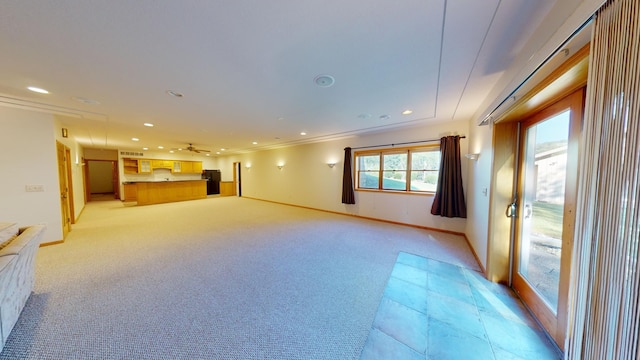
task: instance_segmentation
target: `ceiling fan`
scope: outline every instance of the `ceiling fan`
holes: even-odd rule
[[[199,153],[204,152],[210,152],[210,150],[200,149],[195,148],[190,142],[189,145],[189,146],[185,148],[177,148],[172,150],[187,150],[191,152]]]

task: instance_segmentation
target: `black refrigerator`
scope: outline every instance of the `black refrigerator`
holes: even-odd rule
[[[220,194],[220,187],[221,175],[220,170],[203,170],[202,174],[202,178],[207,180],[207,195]]]

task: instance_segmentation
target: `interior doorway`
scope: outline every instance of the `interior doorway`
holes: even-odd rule
[[[517,212],[514,245],[515,250],[512,272],[514,289],[561,349],[566,335],[569,282],[574,231],[578,168],[578,149],[583,107],[583,90],[580,90],[520,122],[520,150],[518,155],[516,200]]]
[[[87,184],[86,195],[87,193],[87,201],[98,201],[119,199],[119,176],[118,172],[117,161],[107,160],[86,160]]]

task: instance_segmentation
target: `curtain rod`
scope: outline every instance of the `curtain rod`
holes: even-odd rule
[[[391,144],[385,144],[379,145],[365,146],[352,148],[353,150],[369,148],[380,147],[385,147],[389,146],[393,147],[397,145],[400,145],[415,144],[419,143],[434,142],[442,140],[439,137],[438,139],[434,139],[418,141],[408,142],[399,143]],[[464,139],[467,137],[465,136],[460,136],[460,139]]]

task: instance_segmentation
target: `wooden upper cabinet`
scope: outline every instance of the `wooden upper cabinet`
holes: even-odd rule
[[[138,173],[151,173],[152,171],[152,161],[147,159],[138,159]]]
[[[196,174],[202,173],[202,161],[187,161],[173,160],[151,159],[144,159],[122,158],[124,174],[150,174],[155,169],[168,169],[173,173]]]
[[[183,161],[181,162],[182,172],[185,173],[192,173],[193,171],[193,162],[187,161]]]
[[[136,159],[127,158],[123,158],[123,169],[125,174],[137,174],[138,172],[138,160]]]
[[[164,168],[172,170],[173,168],[173,161],[171,160],[162,160],[154,159],[153,161],[152,159],[152,164],[153,168]]]

